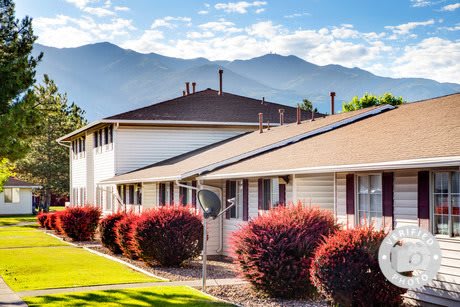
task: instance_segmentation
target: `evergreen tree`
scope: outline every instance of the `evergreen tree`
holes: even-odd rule
[[[37,128],[39,133],[30,142],[30,150],[24,159],[18,161],[16,165],[17,176],[22,179],[28,181],[41,185],[42,189],[41,193],[48,208],[50,202],[51,194],[65,195],[69,191],[69,149],[58,144],[56,139],[85,125],[84,111],[73,103],[69,104],[66,94],[59,93],[57,86],[46,74],[42,85],[35,85],[34,94],[37,105],[36,109],[41,120]]]
[[[15,18],[15,6],[12,0],[0,0],[0,143],[0,167],[1,171],[0,182],[0,188],[11,173],[10,168],[11,162],[23,157],[28,151],[28,142],[34,133],[38,118],[35,111],[36,104],[30,90],[35,81],[35,68],[42,57],[42,53],[36,57],[31,56],[33,45],[37,37],[33,35],[32,18],[26,17],[21,20]]]

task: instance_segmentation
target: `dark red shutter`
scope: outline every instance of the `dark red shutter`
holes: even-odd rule
[[[354,174],[347,174],[346,177],[346,206],[347,220],[347,224],[348,228],[350,228],[354,226],[355,203],[355,193],[354,180],[355,178]]]
[[[226,208],[231,204],[228,201],[229,198],[230,200],[230,181],[227,180],[226,183],[225,200],[225,208]],[[230,209],[225,212],[226,219],[230,219],[231,215],[231,209]]]
[[[259,179],[258,180],[258,209],[261,210],[263,209],[263,179],[261,178]]]
[[[248,186],[248,179],[243,179],[243,221],[248,221],[249,212],[248,207],[248,200],[249,196]]]
[[[383,221],[383,225],[386,230],[392,230],[394,226],[393,223],[394,198],[394,172],[388,172],[387,173],[383,173],[382,178],[382,189]]]
[[[284,184],[279,184],[279,205],[286,205],[286,185]]]
[[[161,183],[159,185],[159,205],[162,206],[164,205],[165,199],[164,200],[165,192],[165,184]]]
[[[170,182],[170,205],[173,205],[174,203],[174,182]]]
[[[196,207],[196,191],[194,188],[192,191],[192,201],[191,199],[192,205],[195,209]],[[192,187],[196,188],[197,187],[197,183],[194,179],[194,181],[192,181]]]
[[[418,213],[419,227],[426,230],[430,230],[429,223],[429,218],[430,214],[429,209],[429,198],[430,194],[429,175],[429,171],[419,171],[418,174]]]

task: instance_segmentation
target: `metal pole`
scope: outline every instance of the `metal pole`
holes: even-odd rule
[[[203,292],[206,291],[206,277],[207,269],[206,271],[207,251],[207,220],[208,219],[204,218],[203,223],[203,253],[202,257],[203,261],[202,274],[202,290]]]

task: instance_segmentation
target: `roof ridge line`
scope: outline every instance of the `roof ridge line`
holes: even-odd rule
[[[373,109],[327,125],[283,140],[262,147],[215,163],[184,173],[180,175],[180,180],[188,178],[197,175],[201,175],[205,173],[213,171],[221,167],[227,166],[253,156],[264,153],[270,150],[280,148],[300,141],[313,136],[333,130],[334,130],[346,125],[351,124],[367,117],[373,116],[386,111],[395,109],[396,107],[386,104]]]

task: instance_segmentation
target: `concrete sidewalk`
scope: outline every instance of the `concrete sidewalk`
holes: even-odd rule
[[[25,291],[14,293],[19,297],[37,296],[41,296],[55,294],[78,292],[96,291],[103,290],[115,290],[135,288],[155,287],[162,286],[180,286],[201,287],[203,281],[199,280],[190,280],[188,281],[181,281],[159,282],[138,283],[120,284],[101,285],[95,286],[91,286],[68,288],[49,289],[43,290],[35,290]],[[243,284],[248,283],[240,279],[236,278],[229,279],[207,279],[207,286],[232,285],[239,284]],[[14,305],[17,306],[23,306],[21,305]]]
[[[8,286],[4,281],[2,277],[0,277],[0,305],[3,307],[27,307],[27,304],[22,300],[20,296],[11,289]]]

